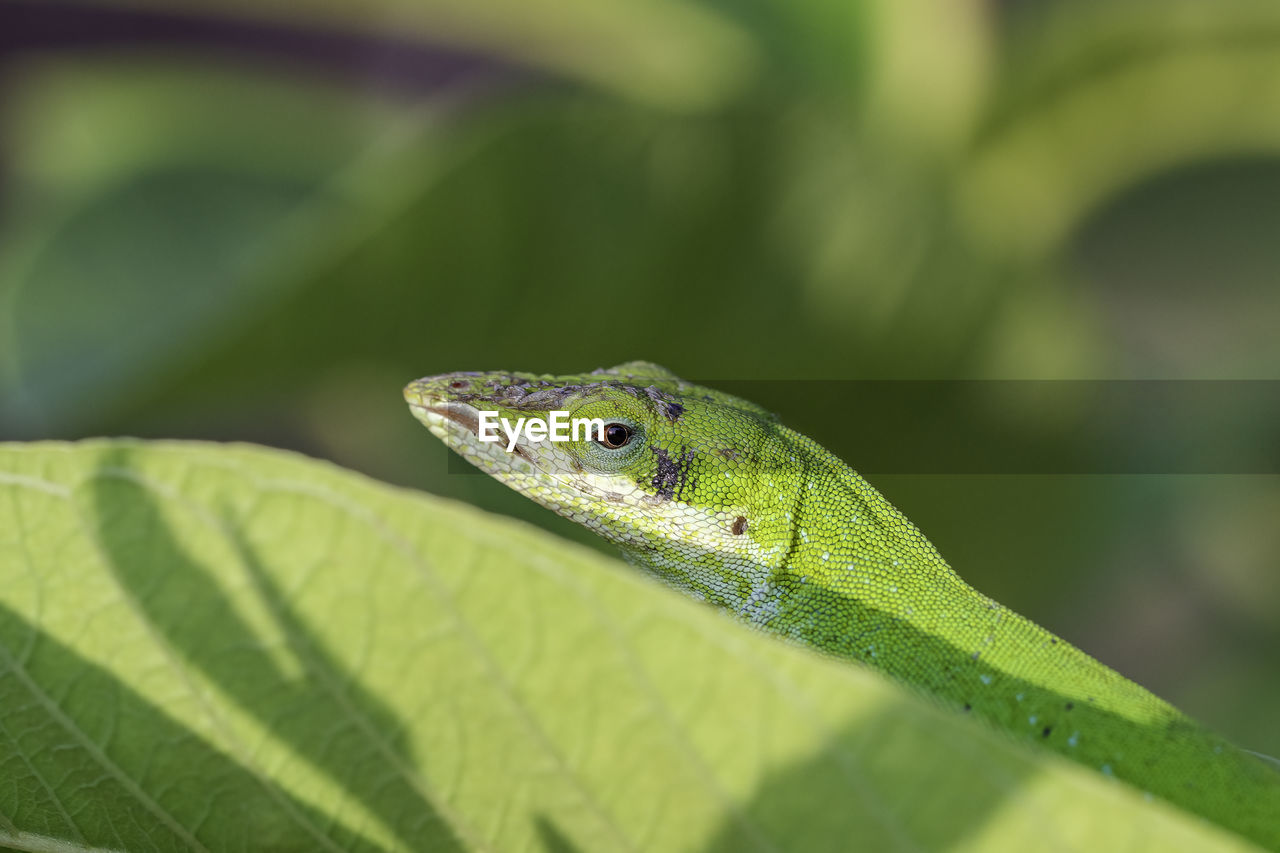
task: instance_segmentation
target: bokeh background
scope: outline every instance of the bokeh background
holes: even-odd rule
[[[583,533],[480,476],[461,475],[403,407],[399,389],[412,377],[458,369],[519,369],[564,374],[646,357],[693,379],[735,382],[859,468],[878,446],[860,428],[884,421],[864,379],[911,389],[895,456],[876,457],[871,480],[918,523],[965,577],[1250,747],[1280,755],[1280,405],[1280,7],[1271,2],[1180,0],[706,0],[181,0],[0,2],[0,438],[19,440],[107,435],[252,441],[302,451],[389,481],[463,499],[593,544]],[[1158,388],[1172,404],[1099,424],[1099,401],[1133,387]],[[983,413],[939,459],[912,425],[946,425],[961,407]],[[1228,465],[1186,460],[1226,435],[1249,439]],[[1004,445],[1048,449],[1025,467],[997,451]]]

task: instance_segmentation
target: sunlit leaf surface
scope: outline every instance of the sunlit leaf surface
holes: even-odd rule
[[[755,633],[629,572],[619,563],[520,524],[422,494],[397,490],[316,461],[251,446],[95,442],[0,446],[0,842],[23,849],[418,850],[901,850],[1184,850],[1247,849],[1217,831],[1103,777],[1022,748],[850,665],[824,660]]]

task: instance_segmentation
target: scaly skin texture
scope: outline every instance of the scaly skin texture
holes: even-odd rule
[[[683,381],[654,364],[635,362],[584,375],[548,376],[520,373],[455,373],[416,380],[404,392],[415,416],[463,457],[505,484],[616,543],[629,561],[677,588],[769,631],[821,651],[874,666],[954,708],[1165,799],[1272,849],[1280,850],[1280,771],[1199,726],[1168,703],[966,584],[913,525],[852,469],[811,440],[781,425],[767,412],[744,400]],[[503,443],[479,442],[475,430],[480,409],[511,419],[544,417],[551,409],[622,425],[631,437],[616,450],[594,440],[523,442],[509,453]]]

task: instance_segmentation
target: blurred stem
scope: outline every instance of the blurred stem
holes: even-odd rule
[[[476,52],[543,69],[667,109],[699,111],[724,103],[740,93],[757,72],[756,45],[746,33],[706,7],[674,0],[490,0],[481,4],[465,0],[375,0],[363,3],[335,3],[322,0],[152,0],[96,0],[92,5],[159,10],[167,14],[195,14],[345,33],[361,33]]]

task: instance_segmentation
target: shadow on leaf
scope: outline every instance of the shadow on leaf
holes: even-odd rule
[[[360,686],[359,678],[326,651],[322,637],[298,618],[230,513],[214,511],[214,525],[234,550],[244,577],[215,579],[212,569],[187,552],[170,531],[151,491],[131,471],[128,451],[118,450],[104,457],[92,486],[98,538],[110,567],[137,610],[186,664],[196,669],[310,769],[347,793],[409,849],[461,850],[451,828],[430,800],[422,777],[412,765],[407,735],[394,714]],[[224,592],[241,580],[246,581],[273,620],[302,671],[284,671],[277,655]],[[325,826],[333,841],[345,849],[358,843],[347,828],[331,823]]]
[[[90,846],[137,850],[172,850],[185,849],[291,851],[333,850],[333,820],[234,760],[104,669],[86,659],[0,603],[0,760],[7,782],[0,800],[0,833],[21,833]],[[347,849],[377,849],[376,843],[347,829],[343,837]],[[38,747],[55,727],[57,748]],[[47,733],[34,743],[31,733]]]
[[[1035,765],[1030,761],[992,763],[986,772],[975,776],[973,755],[963,755],[958,762],[945,761],[958,747],[945,739],[955,734],[951,726],[922,739],[919,716],[895,704],[834,734],[821,753],[777,770],[764,779],[741,809],[777,849],[802,851],[827,849],[832,839],[847,839],[847,849],[946,850],[963,846],[1019,788]],[[728,853],[758,847],[739,822],[727,820],[705,848],[705,853]],[[814,796],[815,792],[834,792],[829,796]]]

